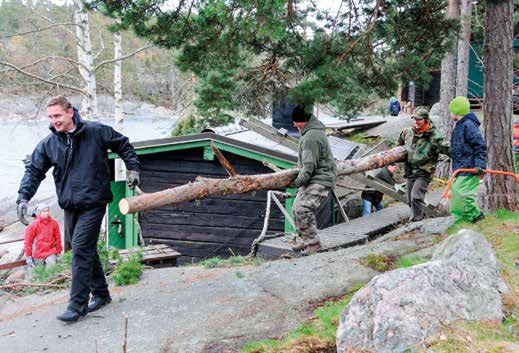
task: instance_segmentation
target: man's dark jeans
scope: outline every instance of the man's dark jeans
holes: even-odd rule
[[[72,254],[72,279],[70,295],[69,309],[77,311],[81,311],[84,306],[88,304],[90,292],[95,296],[103,297],[107,297],[109,293],[106,280],[97,250],[97,243],[100,231],[101,224],[106,210],[105,206],[100,206],[82,210],[65,210],[65,226],[71,236]]]

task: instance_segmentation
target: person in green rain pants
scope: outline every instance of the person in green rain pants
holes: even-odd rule
[[[451,101],[449,105],[450,117],[456,124],[452,134],[450,143],[451,151],[452,168],[453,172],[461,168],[476,169],[476,173],[464,172],[457,174],[451,186],[451,205],[450,210],[455,223],[463,222],[474,223],[484,218],[484,214],[479,209],[477,203],[477,191],[480,181],[483,176],[483,171],[486,167],[486,145],[479,128],[480,123],[477,117],[474,113],[470,112],[470,104],[467,98],[462,96],[458,96]]]

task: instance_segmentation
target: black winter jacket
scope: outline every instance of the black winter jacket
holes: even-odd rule
[[[457,122],[452,133],[450,145],[451,152],[452,168],[453,172],[461,168],[473,168],[478,167],[484,169],[486,168],[486,153],[487,149],[479,128],[480,123],[477,117],[474,113],[469,113]],[[460,173],[457,175],[471,175],[471,173]]]
[[[83,209],[95,206],[105,205],[113,200],[110,184],[110,173],[108,157],[108,149],[120,155],[128,170],[140,171],[140,165],[133,147],[129,142],[128,138],[117,132],[111,127],[98,122],[82,121],[76,109],[74,107],[74,120],[76,128],[72,133],[59,133],[51,125],[50,129],[52,133],[43,139],[36,147],[27,166],[18,191],[19,195],[18,201],[22,199],[30,200],[36,192],[47,171],[52,167],[58,201],[61,208],[66,209]]]

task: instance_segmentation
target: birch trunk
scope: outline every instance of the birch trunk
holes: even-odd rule
[[[456,96],[467,96],[468,90],[468,79],[469,67],[470,47],[471,27],[472,5],[472,0],[461,0],[460,14],[461,28],[458,40],[458,48],[457,52],[458,56],[457,60],[456,89]]]
[[[449,102],[455,97],[456,93],[456,49],[454,49],[450,52],[446,53],[442,61],[441,68],[441,79],[440,102],[440,108],[439,131],[449,142],[453,129],[453,123],[450,118],[448,107]],[[458,0],[449,0],[447,18],[457,18],[459,14],[459,7]],[[439,165],[436,171],[436,177],[448,177],[450,174],[450,163],[444,163]]]
[[[119,204],[119,208],[122,214],[132,213],[154,209],[166,205],[174,205],[196,200],[210,196],[238,194],[261,190],[283,190],[291,185],[297,176],[299,170],[294,168],[274,173],[255,175],[245,175],[233,177],[226,179],[206,179],[157,192],[122,199]],[[380,168],[391,163],[404,161],[406,157],[405,147],[401,146],[392,149],[359,159],[337,162],[337,175],[340,176],[363,172],[369,170]]]
[[[124,125],[124,121],[122,105],[122,78],[121,71],[122,61],[118,60],[114,62],[114,109],[115,127],[118,132],[123,133]],[[122,55],[122,36],[120,31],[114,32],[114,58],[120,58]],[[125,168],[124,164],[120,158],[115,159],[115,181],[125,180]]]
[[[513,47],[513,19],[514,5],[512,0],[490,1],[486,0],[485,27],[485,44],[484,48],[485,58],[484,81],[484,134],[488,149],[487,156],[487,169],[514,172],[514,167],[512,140],[512,89],[513,67],[512,63]],[[499,208],[503,208],[511,210],[515,209],[516,185],[513,178],[494,175],[484,177],[484,191],[481,202],[486,211],[493,211]]]
[[[96,81],[90,35],[88,13],[81,0],[74,0],[73,4],[74,16],[74,20],[77,25],[76,28],[76,44],[78,60],[79,64],[78,69],[84,84],[84,90],[86,93],[82,98],[81,112],[84,117],[88,119],[92,119],[98,117],[97,106]]]

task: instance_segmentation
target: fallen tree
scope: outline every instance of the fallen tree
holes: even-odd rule
[[[223,179],[205,179],[195,182],[153,193],[144,193],[140,195],[123,199],[119,203],[119,208],[122,214],[134,213],[158,208],[162,206],[179,204],[204,198],[209,196],[239,194],[261,190],[283,190],[291,185],[297,176],[299,169],[293,168],[274,173],[254,175],[241,175]],[[364,172],[370,170],[380,168],[391,163],[403,161],[406,157],[406,151],[403,145],[395,148],[362,158],[337,162],[337,175],[341,176]]]

